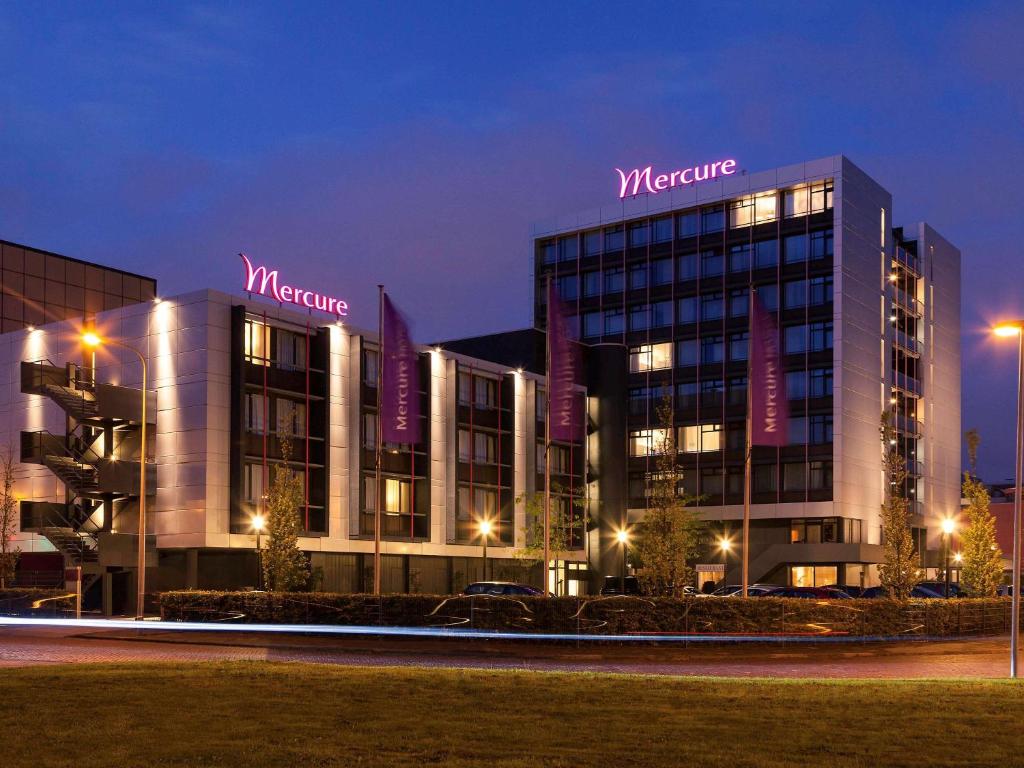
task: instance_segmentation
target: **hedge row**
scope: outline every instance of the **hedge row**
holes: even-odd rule
[[[75,609],[75,597],[64,590],[43,588],[10,588],[0,590],[0,615],[51,615]]]
[[[842,634],[860,636],[928,635],[949,636],[1004,633],[1009,630],[1010,599],[911,600],[905,603],[887,599],[821,601],[786,598],[764,598],[522,597],[395,595],[376,596],[359,594],[177,591],[160,595],[161,616],[166,620],[319,625],[353,625],[464,628],[574,634],[669,633],[760,634]]]

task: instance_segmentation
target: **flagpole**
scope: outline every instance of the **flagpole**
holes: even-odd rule
[[[552,278],[550,273],[547,277],[547,313],[545,391],[545,439],[544,509],[543,532],[544,536],[543,551],[542,589],[545,596],[549,593],[548,584],[550,572],[550,515],[551,493],[551,373],[551,344],[552,322],[554,312],[552,306]]]
[[[381,595],[381,512],[382,496],[381,489],[382,437],[382,396],[384,355],[383,314],[384,286],[379,283],[378,344],[378,357],[376,389],[375,482],[374,527],[374,572],[373,595]]]
[[[751,460],[752,450],[752,385],[753,328],[754,318],[754,288],[752,284],[748,286],[748,340],[745,440],[744,491],[742,537],[741,547],[742,559],[742,597],[748,597],[749,575],[749,538],[752,474]]]

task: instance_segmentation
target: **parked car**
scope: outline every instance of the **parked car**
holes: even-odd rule
[[[626,576],[605,576],[604,583],[600,592],[601,595],[638,595],[643,594],[637,576]]]
[[[911,597],[916,598],[942,598],[942,594],[934,592],[933,590],[919,584],[912,589],[911,593]],[[858,597],[866,599],[879,598],[884,598],[888,596],[886,588],[881,586],[876,586],[865,589]]]
[[[529,585],[509,582],[491,581],[483,581],[469,584],[463,591],[462,595],[509,595],[532,596],[543,596],[543,591]]]
[[[945,581],[925,581],[917,585],[936,593],[939,597],[945,597]],[[949,585],[949,597],[962,597],[963,595],[960,585],[952,581]]]
[[[776,585],[771,585],[758,583],[748,586],[748,596],[755,597],[764,596],[771,591],[780,588]],[[742,585],[726,585],[715,590],[711,595],[720,597],[739,596],[742,591]]]
[[[847,593],[850,597],[855,598],[859,597],[865,588],[857,585],[831,584],[832,585],[825,585],[830,588],[838,589]]]
[[[779,587],[769,592],[766,596],[771,597],[781,597],[811,599],[851,599],[849,594],[839,589],[832,587]]]

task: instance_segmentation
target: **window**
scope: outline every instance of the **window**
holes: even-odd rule
[[[594,230],[584,233],[583,237],[584,243],[584,255],[588,257],[597,255],[601,253],[601,232],[598,230]]]
[[[660,258],[652,261],[650,265],[651,281],[652,285],[662,285],[671,284],[673,280],[671,259],[667,258]]]
[[[784,215],[788,217],[801,216],[824,211],[833,208],[833,181],[819,183],[809,186],[803,186],[784,191]]]
[[[824,415],[820,414],[808,416],[808,442],[813,445],[827,444],[833,442],[833,416],[830,414]]]
[[[698,311],[699,301],[697,296],[680,298],[677,302],[677,312],[678,322],[681,324],[693,323],[697,322],[699,313]]]
[[[646,264],[637,264],[630,267],[629,274],[629,286],[630,290],[637,290],[647,288],[647,268]]]
[[[815,213],[825,211],[833,208],[833,182],[829,181],[810,186],[810,212]]]
[[[699,386],[697,382],[685,382],[677,384],[676,389],[680,408],[685,409],[696,408],[698,400]]]
[[[787,309],[797,308],[806,306],[807,302],[807,280],[795,280],[786,282],[783,286],[784,292],[783,294],[784,298],[783,306]]]
[[[725,215],[723,206],[720,205],[701,209],[701,233],[706,234],[716,232],[721,232],[725,226]]]
[[[718,467],[701,467],[701,493],[710,496],[717,496],[722,494],[724,489],[724,467],[716,466]]]
[[[624,232],[622,226],[609,228],[604,231],[604,252],[617,251],[621,251],[624,246]]]
[[[604,289],[605,293],[615,293],[623,291],[624,287],[624,272],[622,268],[607,268],[604,273]]]
[[[376,429],[377,425],[375,413],[365,413],[362,415],[363,433],[363,447],[368,450],[376,450]]]
[[[723,429],[721,424],[704,424],[680,427],[680,442],[683,452],[690,453],[710,452],[721,450]]]
[[[563,300],[572,301],[578,299],[578,289],[579,283],[576,275],[564,275],[557,278],[557,288],[558,294]]]
[[[731,334],[729,338],[729,359],[732,361],[742,361],[747,359],[748,355],[748,343],[749,335],[746,331],[742,333]]]
[[[497,383],[495,380],[479,376],[474,377],[475,401],[476,408],[492,408],[496,407],[496,401]]]
[[[662,243],[672,241],[672,219],[669,215],[661,218],[655,219],[652,223],[652,239],[654,243]]]
[[[777,490],[777,464],[758,464],[753,466],[752,471],[752,479],[753,491],[759,493],[775,493]]]
[[[667,437],[667,432],[663,429],[648,429],[644,430],[638,430],[630,432],[629,441],[630,456],[637,457],[652,455],[661,450],[663,447]]]
[[[305,436],[306,428],[306,409],[305,404],[284,398],[277,398],[275,404],[276,410],[277,434],[288,436]]]
[[[755,198],[755,223],[760,223],[772,221],[777,218],[777,204],[778,198],[776,192],[772,192],[759,194]]]
[[[244,501],[253,504],[257,504],[261,502],[263,498],[263,468],[261,464],[251,463],[245,463],[243,473],[243,487],[242,491]]]
[[[701,404],[705,406],[716,406],[721,404],[724,391],[724,381],[721,379],[705,379],[700,382],[701,400]]]
[[[497,440],[495,435],[484,432],[474,432],[473,437],[473,458],[475,463],[493,464],[497,462],[496,454]]]
[[[752,222],[753,218],[753,196],[746,196],[730,203],[730,228],[748,227]]]
[[[624,330],[624,315],[622,310],[607,310],[604,316],[604,334],[621,334]]]
[[[649,233],[648,224],[645,222],[634,223],[629,226],[629,243],[630,247],[642,247],[648,244]]]
[[[362,358],[363,383],[367,386],[376,388],[378,379],[379,354],[377,350],[371,349],[363,349]]]
[[[600,294],[601,278],[601,274],[598,270],[582,273],[582,279],[583,295],[586,297],[592,297]]]
[[[745,377],[734,377],[729,379],[728,396],[728,401],[730,405],[741,405],[746,403],[747,389],[747,378]]]
[[[696,254],[681,255],[677,259],[677,280],[682,281],[697,279],[698,274],[698,260]]]
[[[602,331],[602,316],[601,312],[588,312],[583,314],[582,327],[582,335],[585,337],[597,337],[601,335]]]
[[[791,520],[791,543],[839,543],[843,540],[840,535],[843,529],[841,525],[842,520],[838,518],[797,518]]]
[[[802,462],[789,462],[783,464],[783,491],[802,491],[806,489],[806,465]]]
[[[558,241],[559,261],[575,261],[578,257],[578,238],[574,235],[562,238]]]
[[[760,269],[774,267],[778,264],[778,242],[774,239],[768,240],[758,241],[754,243],[754,269]]]
[[[808,257],[807,237],[802,234],[786,236],[783,242],[784,263],[789,264],[807,261]]]
[[[644,345],[631,349],[630,354],[630,373],[642,372],[672,368],[672,346],[670,342]]]
[[[632,305],[629,310],[629,331],[639,331],[646,330],[648,326],[649,309],[647,304]]]
[[[791,445],[803,445],[806,443],[807,431],[807,419],[803,415],[789,418],[788,425],[788,438],[787,442]]]
[[[698,231],[698,216],[696,211],[692,211],[680,214],[676,217],[677,231],[677,237],[682,238],[697,236]]]
[[[786,373],[786,390],[788,398],[792,400],[803,399],[807,396],[807,371],[802,370],[792,371]]]
[[[467,429],[460,429],[458,435],[458,455],[459,461],[468,463],[471,459],[472,455],[471,432]]]
[[[672,302],[667,300],[665,301],[655,302],[651,304],[651,327],[654,328],[666,327],[672,325]]]
[[[244,352],[245,360],[256,365],[266,366],[270,363],[269,358],[271,331],[269,326],[255,320],[246,319],[244,329]]]
[[[862,520],[846,518],[842,520],[844,530],[844,536],[843,540],[847,543],[861,543],[862,539]],[[813,465],[812,467],[812,480],[813,478]]]
[[[828,490],[831,486],[831,462],[820,461],[822,462],[810,462],[810,484],[812,490]]]
[[[305,369],[307,360],[306,343],[306,336],[281,329],[277,329],[277,365],[282,368],[288,370]]]
[[[829,303],[833,301],[833,276],[823,276],[810,279],[808,302],[811,305],[821,305]]]
[[[829,257],[833,255],[833,229],[822,230],[810,233],[810,258],[815,259],[819,259]]]
[[[411,481],[387,477],[382,479],[384,494],[383,504],[381,506],[382,512],[386,514],[409,514],[411,507]],[[374,476],[366,476],[364,480],[365,501],[367,510],[375,510],[376,502],[376,485]]]
[[[741,245],[735,245],[730,248],[728,264],[729,273],[740,273],[749,271],[750,261],[750,244],[743,244]]]
[[[246,430],[261,435],[264,431],[266,402],[262,394],[256,393],[246,393],[245,398],[245,410]]]
[[[549,449],[549,453],[551,464],[551,472],[558,474],[568,474],[570,470],[570,453],[568,447],[552,444]],[[542,442],[538,446],[538,466],[543,466],[544,457],[543,452],[544,446]]]
[[[706,321],[723,319],[724,313],[723,292],[708,293],[701,296],[701,320]]]
[[[833,321],[812,322],[809,327],[809,345],[811,351],[822,351],[833,347]]]
[[[726,447],[730,450],[743,450],[745,447],[745,422],[741,421],[732,421],[726,425]],[[737,491],[742,493],[742,486],[740,486]]]
[[[747,317],[749,310],[749,298],[748,289],[734,289],[730,291],[729,300],[729,316],[733,318],[740,317]]]
[[[837,566],[790,566],[790,582],[792,587],[819,587],[832,585],[837,583]]]
[[[474,487],[471,495],[469,486],[458,486],[457,519],[464,522],[485,518],[494,521],[498,515],[498,505],[497,492],[493,489]]]
[[[701,253],[701,277],[705,278],[722,275],[724,270],[724,259],[722,254],[716,250],[706,250]]]
[[[714,336],[710,337],[705,337],[700,339],[701,347],[701,363],[705,364],[722,362],[724,353],[724,344],[722,336]]]
[[[677,360],[679,366],[689,366],[696,365],[699,360],[699,342],[695,339],[683,340],[677,342]]]
[[[746,196],[730,204],[730,226],[735,228],[748,226],[752,223],[761,223],[775,220],[777,216],[777,194],[773,191],[753,196]]]
[[[808,347],[807,342],[807,325],[798,325],[784,327],[784,350],[785,354],[794,354],[806,352]]]
[[[542,263],[547,264],[554,263],[556,256],[556,245],[554,240],[540,242],[540,254]]]
[[[823,397],[830,397],[833,393],[833,368],[820,368],[818,369],[812,369],[809,373],[810,382],[809,391],[809,395],[814,398]]]
[[[459,371],[457,382],[457,390],[458,404],[467,405],[472,402],[472,375],[467,371]]]
[[[771,284],[756,286],[757,295],[766,311],[773,312],[778,310],[778,285],[774,283]]]

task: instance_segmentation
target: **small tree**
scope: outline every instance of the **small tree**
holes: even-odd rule
[[[586,529],[587,520],[586,503],[582,489],[572,489],[570,505],[556,503],[567,494],[562,484],[551,482],[551,505],[549,525],[549,555],[552,560],[565,559],[572,551],[572,528],[582,526]],[[532,567],[544,560],[544,519],[545,495],[543,491],[523,495],[516,498],[516,504],[524,505],[525,521],[522,529],[523,545],[515,551],[515,557],[525,567]],[[542,583],[542,588],[546,590],[547,585]]]
[[[13,493],[14,481],[14,469],[16,465],[12,448],[8,446],[5,453],[0,454],[0,482],[2,486],[0,493],[0,588],[6,588],[13,580],[20,549],[13,544],[17,506],[17,501]]]
[[[693,570],[689,564],[698,554],[703,525],[689,506],[697,500],[681,491],[683,473],[678,464],[677,449],[671,399],[667,397],[658,405],[659,436],[654,447],[656,455],[656,472],[651,480],[651,500],[643,520],[635,526],[632,538],[634,542],[630,550],[641,583],[648,594],[671,596],[681,595],[684,587],[693,581]]]
[[[287,464],[292,451],[290,441],[282,440],[283,462],[273,466],[273,479],[267,495],[267,517],[266,524],[268,543],[262,555],[264,581],[269,591],[292,591],[306,587],[309,577],[306,559],[298,547],[298,538],[300,531],[299,511],[304,498],[302,480]]]
[[[988,489],[978,478],[976,472],[977,449],[981,439],[976,429],[966,432],[969,464],[963,480],[962,495],[968,501],[964,514],[966,524],[960,536],[961,550],[961,583],[969,595],[977,597],[994,597],[1003,577],[1002,555],[996,542],[996,527],[994,518],[990,511],[990,497]]]
[[[880,434],[883,451],[883,468],[886,482],[885,499],[881,508],[881,522],[884,540],[884,561],[879,567],[880,582],[892,597],[902,600],[908,599],[914,586],[921,581],[922,576],[918,563],[910,528],[909,506],[904,494],[904,485],[907,475],[904,458],[900,456],[895,445],[895,431],[892,426],[889,413],[883,411],[880,424]]]

